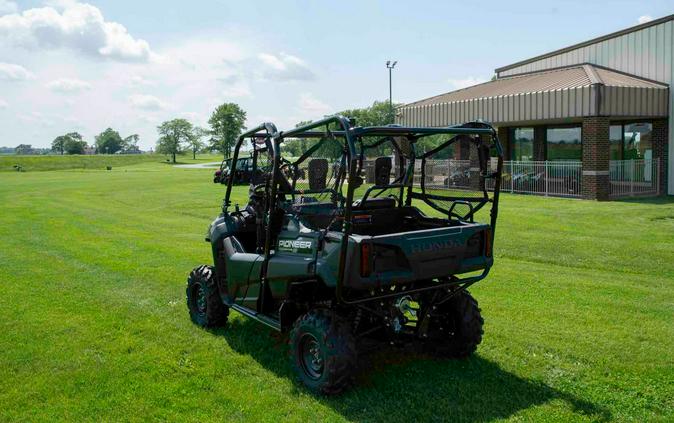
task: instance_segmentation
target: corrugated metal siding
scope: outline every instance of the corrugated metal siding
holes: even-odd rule
[[[587,62],[615,69],[646,78],[671,84],[674,79],[672,57],[673,53],[674,21],[670,20],[659,24],[603,41],[554,56],[528,63],[499,72],[498,77],[504,77],[529,72],[538,71],[563,66],[568,66]]]
[[[399,109],[398,123],[413,126],[443,126],[462,123],[468,121],[480,119],[497,124],[532,120],[581,117],[596,114],[596,96],[595,91],[590,85],[580,87],[560,89],[551,91],[527,93],[520,93],[513,95],[484,98],[477,98],[446,103],[413,105]]]
[[[601,95],[603,99],[600,114],[615,117],[667,117],[669,113],[668,106],[668,90],[648,88],[602,87],[602,93]]]
[[[661,88],[597,86],[586,85],[581,87],[559,89],[550,91],[519,93],[513,95],[479,98],[432,104],[414,104],[398,109],[398,123],[417,126],[445,126],[480,119],[499,125],[523,121],[580,118],[585,116],[606,115],[617,117],[667,117],[669,112],[668,105],[669,90]],[[597,89],[601,90],[598,100]]]
[[[669,20],[662,23],[576,49],[571,52],[566,52],[555,56],[549,57],[499,72],[499,77],[587,62],[604,66],[646,78],[666,83],[671,86],[674,81],[674,21]],[[674,90],[670,89],[668,98],[669,134],[668,193],[674,196]],[[662,94],[653,93],[657,100],[658,107],[662,107]],[[645,115],[644,110],[635,107],[634,111],[640,115]],[[607,105],[608,108],[617,107],[615,103]]]
[[[496,80],[436,96],[406,105],[409,106],[414,106],[458,101],[484,97],[490,97],[504,95],[513,95],[524,92],[531,92],[571,88],[584,85],[589,85],[590,81],[586,73],[582,67],[574,67],[536,74]]]

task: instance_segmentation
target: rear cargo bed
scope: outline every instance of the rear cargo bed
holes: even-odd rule
[[[365,289],[370,287],[441,278],[484,268],[491,264],[491,257],[485,256],[485,247],[489,225],[478,223],[463,223],[458,226],[444,227],[371,236],[353,234],[352,238],[355,243],[350,255],[352,265],[348,266],[345,285],[357,289]]]

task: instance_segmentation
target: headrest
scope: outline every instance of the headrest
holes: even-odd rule
[[[308,164],[309,184],[310,190],[323,190],[326,188],[326,184],[328,171],[328,160],[324,158],[318,158],[316,159],[312,159]]]
[[[392,166],[392,161],[390,157],[380,157],[375,160],[375,178],[374,183],[379,186],[382,185],[388,185],[390,181],[390,178]]]

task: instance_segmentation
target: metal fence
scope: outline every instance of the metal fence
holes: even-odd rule
[[[617,198],[635,196],[653,196],[659,194],[660,182],[660,161],[657,157],[656,159],[629,160],[623,160],[611,161],[609,170],[610,188],[610,198]]]
[[[505,192],[567,197],[581,197],[582,162],[578,161],[505,161],[503,170],[501,191]],[[488,180],[488,188],[493,188],[493,181]]]
[[[576,198],[582,197],[582,161],[504,161],[501,190],[503,192]],[[655,159],[611,161],[609,174],[610,184],[610,198],[616,198],[635,196],[650,196],[659,194],[660,184],[660,158]],[[470,160],[426,160],[426,185],[436,189],[469,189],[468,179],[470,175]],[[419,160],[415,165],[414,184],[419,185],[421,176],[421,164]],[[490,179],[486,181],[488,189],[493,189],[494,181]],[[495,159],[491,167],[495,170],[496,164]]]

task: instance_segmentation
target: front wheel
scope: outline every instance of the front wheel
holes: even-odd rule
[[[221,327],[225,325],[228,319],[229,309],[222,301],[219,294],[217,284],[215,280],[213,266],[201,265],[192,270],[187,280],[186,295],[188,310],[192,321],[196,324],[202,327]]]
[[[310,311],[299,318],[295,323],[289,337],[290,348],[289,352],[293,367],[302,383],[311,390],[321,394],[332,395],[340,393],[351,384],[357,361],[357,355],[355,341],[348,323],[333,312],[326,309],[316,309]]]

